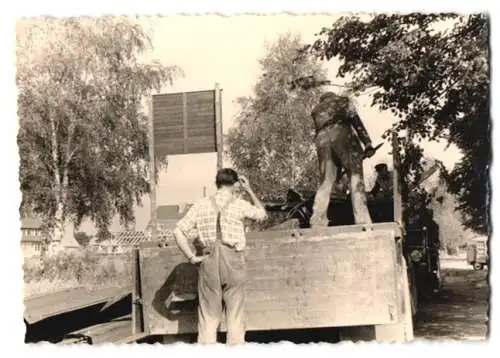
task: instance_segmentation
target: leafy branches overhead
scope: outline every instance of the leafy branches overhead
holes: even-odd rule
[[[464,216],[466,226],[485,233],[489,228],[488,215],[488,171],[491,157],[489,99],[489,21],[485,14],[460,15],[447,13],[435,14],[378,14],[367,19],[356,16],[339,18],[330,28],[323,28],[314,43],[303,48],[302,53],[307,53],[324,60],[335,58],[341,61],[337,76],[350,78],[349,86],[357,93],[374,87],[372,105],[384,110],[390,110],[398,119],[393,129],[406,132],[409,140],[443,140],[458,147],[463,154],[463,158],[446,177],[450,191],[459,197],[458,207]]]
[[[315,190],[317,183],[317,161],[311,135],[313,124],[310,114],[319,97],[319,89],[304,90],[301,86],[293,88],[296,79],[310,76],[326,82],[326,73],[314,59],[306,56],[300,61],[294,61],[297,47],[303,46],[299,38],[287,33],[270,45],[266,54],[259,62],[263,73],[254,87],[254,93],[252,97],[237,99],[241,109],[236,119],[236,124],[230,131],[227,138],[228,153],[232,160],[235,168],[248,176],[262,198],[273,200],[281,198],[288,188],[294,188],[301,190]]]
[[[142,100],[153,88],[157,89],[181,75],[182,71],[175,66],[167,67],[157,63],[149,64],[141,63],[137,58],[152,45],[141,28],[122,18],[103,17],[94,19],[62,19],[26,20],[18,23],[17,45],[17,83],[19,90],[18,102],[20,125],[18,140],[20,155],[20,179],[23,196],[23,206],[43,216],[56,231],[56,237],[66,219],[71,220],[78,226],[85,217],[93,220],[101,232],[106,232],[113,216],[118,214],[122,222],[134,222],[133,208],[149,190],[148,177],[148,142],[147,119],[142,110]]]

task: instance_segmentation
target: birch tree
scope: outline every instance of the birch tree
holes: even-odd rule
[[[56,19],[22,20],[17,25],[17,71],[19,131],[18,140],[20,159],[20,184],[22,192],[22,207],[42,217],[50,230],[52,240],[61,241],[65,224],[69,219],[78,227],[85,217],[93,221],[101,234],[106,234],[112,218],[118,214],[122,223],[134,222],[133,208],[150,189],[148,180],[148,143],[147,118],[143,112],[141,102],[151,91],[171,82],[183,72],[177,66],[164,66],[158,63],[145,64],[139,61],[139,56],[152,47],[150,41],[143,29],[124,18],[103,17],[83,19]]]

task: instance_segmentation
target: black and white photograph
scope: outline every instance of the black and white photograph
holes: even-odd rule
[[[17,95],[17,135],[20,243],[22,255],[25,344],[44,342],[54,345],[197,344],[298,343],[488,341],[490,332],[490,277],[492,125],[490,102],[491,19],[487,12],[414,12],[335,12],[316,14],[221,15],[53,16],[21,17],[16,20],[15,58]]]

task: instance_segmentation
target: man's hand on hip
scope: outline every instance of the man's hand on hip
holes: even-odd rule
[[[197,256],[193,255],[189,260],[190,263],[192,264],[196,264],[200,263],[206,259],[207,257],[207,255],[201,256]]]

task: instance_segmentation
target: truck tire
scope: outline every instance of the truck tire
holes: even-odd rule
[[[479,271],[483,270],[484,269],[484,265],[482,263],[478,263],[477,262],[473,263],[473,266],[474,270]]]

